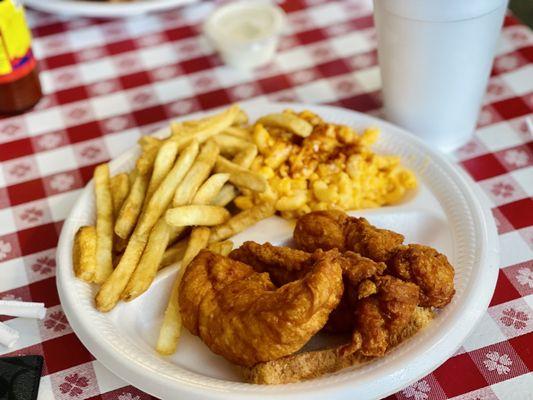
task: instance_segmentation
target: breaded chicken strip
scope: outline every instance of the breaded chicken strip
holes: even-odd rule
[[[229,254],[229,257],[252,266],[258,272],[268,272],[274,284],[280,286],[289,282],[299,279],[307,273],[312,265],[312,254],[306,252],[286,247],[274,246],[269,243],[259,244],[251,241],[247,241]],[[382,274],[386,267],[385,263],[377,263],[354,252],[347,252],[338,255],[338,260],[342,269],[345,289],[341,302],[330,315],[324,330],[334,333],[351,333],[355,325],[353,310],[354,303],[357,299],[353,295],[359,284],[366,279]]]
[[[402,279],[416,283],[421,288],[420,303],[421,306],[443,307],[449,303],[455,293],[454,284],[454,269],[448,261],[446,256],[427,246],[416,244],[410,244],[410,245],[398,247],[394,255],[388,262],[390,273]]]
[[[343,290],[341,267],[337,260],[337,251],[323,252],[312,255],[312,264],[308,272],[300,279],[276,288],[266,273],[258,273],[250,266],[235,260],[203,250],[187,267],[180,286],[179,303],[184,325],[191,333],[200,337],[212,351],[241,366],[252,366],[260,362],[273,360],[294,353],[306,344],[310,338],[324,326],[330,313],[339,303]]]
[[[363,218],[350,217],[342,211],[316,211],[305,215],[298,219],[293,235],[297,247],[302,250],[311,251],[318,249],[327,249],[338,248],[341,252],[348,251],[353,251],[378,262],[386,262],[394,252],[395,248],[403,243],[404,236],[389,230],[376,228]]]
[[[313,262],[313,254],[299,250],[281,246],[274,246],[269,243],[259,244],[252,241],[247,241],[238,248],[233,250],[229,255],[229,257],[247,264],[251,266],[258,272],[268,272],[273,282],[279,286],[300,278],[308,272]],[[351,252],[345,252],[337,257],[343,272],[343,276],[346,281],[356,286],[363,280],[382,273],[387,268],[385,264],[375,262],[358,254]],[[321,250],[317,250],[318,255]]]
[[[247,241],[238,248],[232,250],[228,256],[233,259],[249,265],[257,272],[268,272],[272,281],[277,286],[281,286],[289,282],[299,279],[308,272],[313,263],[313,254],[303,251],[287,247],[275,246],[269,243],[261,244],[251,241]],[[322,250],[318,250],[318,254]]]

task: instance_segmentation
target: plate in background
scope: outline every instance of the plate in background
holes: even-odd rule
[[[24,4],[37,10],[59,14],[83,16],[89,17],[118,18],[133,16],[151,12],[162,11],[192,3],[199,0],[135,0],[128,2],[113,3],[106,1],[68,0],[23,0]]]

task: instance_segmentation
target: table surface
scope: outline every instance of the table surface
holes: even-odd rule
[[[105,399],[136,400],[152,398],[112,374],[86,350],[72,331],[61,308],[55,284],[55,248],[63,220],[97,164],[109,160],[135,144],[138,137],[166,124],[169,118],[252,98],[330,104],[380,115],[380,81],[375,46],[376,39],[369,2],[361,0],[344,1],[292,0],[281,3],[288,14],[289,28],[274,62],[254,72],[238,72],[224,66],[200,35],[200,23],[213,4],[204,4],[174,11],[122,20],[101,20],[59,17],[33,12],[27,12],[34,34],[34,50],[41,63],[41,77],[46,95],[32,112],[0,120],[0,298],[45,302],[49,310],[43,321],[0,318],[23,333],[15,349],[0,347],[0,355],[41,354],[46,360],[38,399]],[[526,117],[533,115],[533,33],[509,15],[505,23],[475,135],[471,142],[451,156],[466,170],[489,197],[500,235],[501,263],[496,292],[479,325],[457,353],[434,372],[390,398],[417,400],[454,398],[469,399],[531,399],[533,356],[533,140],[526,126]]]

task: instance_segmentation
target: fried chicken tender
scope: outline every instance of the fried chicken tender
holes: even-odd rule
[[[272,281],[278,287],[298,279],[305,275],[309,270],[313,263],[313,254],[303,251],[287,247],[275,246],[269,243],[261,244],[251,241],[246,241],[238,248],[231,251],[229,257],[233,259],[249,265],[257,272],[268,272]]]
[[[188,266],[180,286],[179,304],[184,326],[192,333],[200,337],[212,351],[239,365],[249,367],[258,363],[277,359],[296,352],[317,332],[324,326],[331,311],[338,305],[343,291],[342,274],[336,251],[313,253],[312,264],[308,272],[302,278],[276,288],[266,273],[258,273],[250,266],[233,259],[203,250]]]
[[[238,248],[233,250],[229,255],[229,257],[247,264],[251,266],[258,272],[268,272],[275,285],[280,286],[300,278],[308,272],[313,262],[313,254],[308,252],[281,246],[275,246],[269,243],[259,244],[252,241],[247,241]],[[382,273],[387,266],[383,263],[378,263],[353,252],[346,252],[342,254],[336,254],[342,270],[344,279],[356,287],[363,280]],[[321,250],[317,250],[319,255]]]
[[[247,241],[229,254],[229,257],[252,266],[258,272],[268,272],[273,283],[277,286],[281,286],[304,276],[311,269],[313,257],[311,253],[286,247],[273,246],[269,243],[259,244],[251,241]],[[337,257],[342,269],[345,289],[340,303],[330,315],[324,330],[334,333],[348,333],[353,331],[355,322],[353,314],[353,305],[356,300],[353,295],[355,290],[362,281],[376,275],[381,275],[387,266],[383,263],[377,263],[354,252],[347,252]]]
[[[294,232],[293,237],[297,247],[302,250],[311,251],[318,249],[327,249],[338,248],[341,252],[352,251],[378,262],[386,262],[394,253],[395,248],[402,244],[404,239],[403,235],[389,230],[376,228],[363,218],[351,217],[340,211],[316,211],[305,215],[298,219]]]
[[[412,244],[405,246],[400,246],[396,251],[394,255],[389,262],[390,273],[404,280],[416,283],[421,288],[420,303],[421,306],[443,307],[449,303],[455,293],[454,284],[454,269],[447,260],[446,256],[427,246],[416,244]]]
[[[379,357],[384,355],[386,351],[391,345],[391,338],[396,337],[407,325],[411,319],[419,301],[419,287],[411,282],[405,282],[397,278],[387,275],[374,277],[377,292],[358,301],[355,306],[356,333],[360,333],[362,337],[361,355]]]
[[[294,354],[272,361],[260,363],[251,368],[244,368],[242,372],[247,382],[258,384],[283,384],[312,379],[326,374],[335,372],[347,367],[362,365],[375,359],[364,355],[359,351],[344,356],[340,351],[342,346],[328,349]],[[427,326],[434,317],[433,311],[428,308],[416,307],[408,324],[400,331],[394,335],[390,336],[389,350]]]

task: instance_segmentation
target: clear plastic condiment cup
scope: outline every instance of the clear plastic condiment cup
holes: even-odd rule
[[[268,2],[252,1],[236,1],[220,7],[211,14],[204,25],[204,32],[209,40],[219,53],[225,63],[240,69],[250,69],[267,63],[273,58],[282,32],[285,24],[285,15],[282,9]]]

